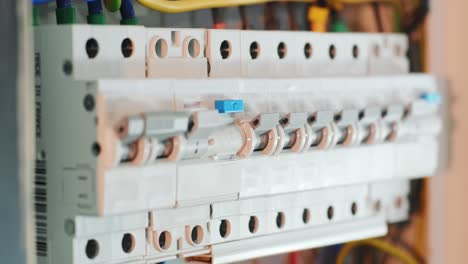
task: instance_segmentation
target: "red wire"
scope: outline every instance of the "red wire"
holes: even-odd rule
[[[227,27],[227,26],[224,22],[220,22],[218,23],[214,23],[213,28],[216,29],[226,29]]]
[[[296,251],[297,252],[292,252],[288,254],[288,264],[299,264],[300,254],[300,253]]]

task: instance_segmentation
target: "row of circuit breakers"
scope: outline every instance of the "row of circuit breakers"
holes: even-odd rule
[[[436,78],[426,75],[408,73],[407,37],[394,34],[342,34],[297,32],[149,28],[134,26],[54,26],[35,27],[36,119],[37,154],[35,183],[37,256],[41,264],[135,263],[152,264],[181,257],[191,262],[225,263],[382,235],[387,232],[387,224],[408,218],[409,179],[434,175],[439,167],[439,137],[443,130],[441,94]]]

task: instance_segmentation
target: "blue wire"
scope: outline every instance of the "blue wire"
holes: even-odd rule
[[[33,5],[36,5],[47,4],[55,0],[32,0]]]
[[[33,5],[38,5],[51,3],[52,2],[56,0],[32,0]],[[83,1],[90,2],[99,1],[97,0],[85,0]],[[71,5],[71,1],[56,1],[59,2],[70,2],[70,6]]]
[[[130,19],[135,17],[135,14],[133,6],[131,0],[122,0],[120,10],[121,15],[122,19]]]
[[[67,8],[72,7],[72,5],[71,0],[56,0],[57,6],[57,8]]]
[[[87,0],[88,9],[88,13],[91,15],[95,14],[99,14],[103,12],[101,0]]]

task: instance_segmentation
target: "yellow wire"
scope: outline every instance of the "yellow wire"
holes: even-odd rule
[[[406,264],[418,264],[417,262],[411,255],[395,246],[383,240],[377,239],[368,239],[366,240],[362,240],[348,243],[342,247],[338,255],[337,259],[336,264],[344,264],[345,259],[349,252],[356,247],[366,245],[374,247],[400,260]]]
[[[261,4],[269,2],[291,2],[314,3],[317,1],[315,0],[138,0],[139,3],[151,9],[167,13],[176,13],[185,12],[204,9],[217,8],[229,7],[243,5],[248,5]],[[401,6],[398,0],[332,0],[331,2],[338,4],[361,4],[375,2],[390,3],[396,6],[401,11]]]
[[[243,5],[248,5],[261,4],[271,2],[287,2],[282,0],[138,0],[141,4],[149,8],[163,12],[170,13],[176,13],[185,12],[204,9],[217,8],[229,7]],[[314,0],[291,0],[291,2],[302,2],[311,3],[316,1]]]
[[[372,3],[374,2],[379,3],[390,4],[397,8],[397,10],[401,13],[403,12],[403,8],[400,1],[396,0],[374,0],[376,1],[368,0],[337,0],[337,1],[342,3],[343,4],[363,4]]]

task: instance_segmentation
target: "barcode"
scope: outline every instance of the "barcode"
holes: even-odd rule
[[[48,250],[47,237],[47,180],[46,161],[44,156],[44,159],[36,160],[35,174],[34,185],[34,196],[35,204],[34,202],[35,212],[36,238],[36,255],[42,257],[47,257]]]

